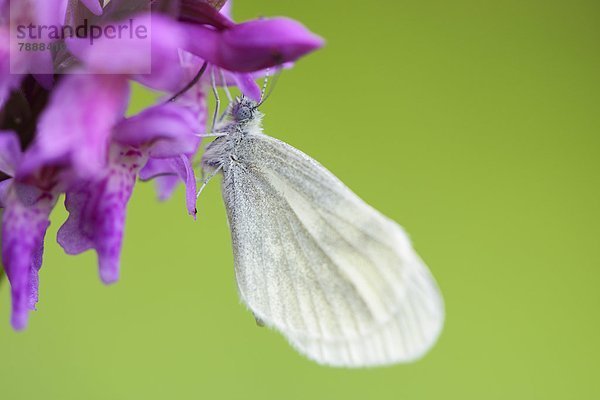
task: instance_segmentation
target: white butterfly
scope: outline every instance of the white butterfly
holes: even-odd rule
[[[254,101],[242,97],[236,99],[228,110],[228,123],[223,126],[224,133],[208,146],[202,160],[204,169],[223,173],[222,191],[231,230],[237,283],[241,298],[259,322],[280,331],[298,351],[319,363],[335,366],[357,367],[383,365],[419,359],[434,343],[439,335],[444,322],[444,305],[439,289],[426,266],[413,249],[407,235],[399,225],[381,214],[364,202],[323,166],[297,149],[262,133],[261,116]]]

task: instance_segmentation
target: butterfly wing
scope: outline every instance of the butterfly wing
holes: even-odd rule
[[[249,134],[239,146],[236,156],[224,173],[223,193],[231,229],[237,282],[241,298],[261,322],[280,331],[301,352],[317,362],[330,365],[355,367],[381,365],[414,360],[422,356],[435,342],[443,325],[444,307],[437,285],[400,226],[365,203],[324,167],[300,151],[274,138],[260,134]]]

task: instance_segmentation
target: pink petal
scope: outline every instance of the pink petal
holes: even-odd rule
[[[132,193],[137,173],[145,159],[144,155],[138,150],[114,144],[111,149],[111,161],[105,176],[101,179],[80,184],[68,191],[66,195],[65,205],[70,214],[68,219],[60,228],[58,234],[58,242],[68,254],[78,254],[93,247],[98,255],[99,271],[102,281],[107,284],[112,283],[118,280],[120,267],[120,258],[126,213],[126,207]]]
[[[38,25],[57,26],[62,26],[65,22],[66,13],[68,0],[45,0],[43,1],[35,1],[36,21]],[[22,3],[27,3],[27,1],[22,1]],[[96,3],[99,6],[98,0]]]
[[[103,34],[99,37],[69,38],[66,41],[69,51],[85,64],[88,71],[97,73],[110,74],[122,74],[149,73],[151,69],[151,59],[153,31],[154,27],[149,13],[131,17],[131,21],[115,22],[110,25],[116,28],[119,25],[124,24],[130,30],[129,26],[145,28],[146,32],[141,35],[125,35],[117,36],[117,32],[110,34],[116,37],[110,38]],[[165,19],[157,16],[156,20],[157,36],[156,40],[161,39],[168,42],[173,42],[172,37],[161,38],[160,34],[165,34],[159,29],[164,23]],[[170,48],[173,60],[177,53],[176,48]],[[175,30],[171,33],[173,37],[177,37],[179,31]]]
[[[229,19],[232,19],[232,5],[233,1],[231,0],[227,0],[219,11],[220,13],[221,14]]]
[[[113,127],[123,116],[129,95],[128,85],[126,77],[106,75],[70,75],[64,77],[53,91],[48,105],[40,118],[36,139],[25,153],[22,163],[17,172],[17,176],[27,176],[46,166],[57,166],[70,167],[72,172],[81,177],[87,178],[100,174],[107,163],[107,150]]]
[[[189,215],[196,216],[196,189],[197,191],[196,178],[192,163],[193,155],[182,155],[176,157],[160,159],[150,159],[146,165],[140,172],[140,179],[143,180],[155,179],[159,199],[162,201],[169,199],[179,182],[183,181],[186,187],[186,203]]]
[[[156,189],[159,201],[165,201],[169,199],[173,194],[175,190],[181,182],[180,178],[177,174],[173,173],[172,175],[162,175],[154,178],[155,182]],[[186,200],[187,203],[187,197]]]
[[[103,11],[102,7],[99,1],[100,0],[81,0],[81,1],[93,14],[98,15],[96,16],[102,15]]]
[[[260,19],[236,25],[223,31],[217,31],[208,27],[186,24],[185,28],[190,39],[187,43],[186,50],[214,64],[231,71],[242,72],[250,72],[297,60],[302,56],[321,47],[324,43],[322,39],[308,30],[301,24],[293,20],[285,18],[275,18],[271,19]]]
[[[229,28],[235,24],[230,20],[226,6],[222,6],[225,8],[225,12],[220,12],[208,2],[200,0],[181,0],[180,13],[180,20],[199,25],[210,25],[220,30]]]
[[[32,187],[24,186],[20,184],[12,184],[5,199],[5,208],[2,220],[2,258],[6,273],[11,285],[12,301],[12,315],[11,322],[15,330],[20,330],[26,327],[28,319],[28,311],[34,309],[38,299],[38,272],[42,264],[43,242],[46,231],[50,223],[48,218],[56,200],[56,196],[50,193],[40,191]],[[20,194],[26,194],[23,198]]]
[[[60,26],[64,23],[66,11],[66,0],[46,0],[42,1],[24,0],[10,2],[10,14],[12,31],[2,32],[2,43],[0,47],[11,44],[10,69],[13,74],[25,74],[29,73],[40,74],[54,74],[54,67],[50,51],[20,51],[19,44],[25,41],[29,43],[49,43],[55,40],[49,36],[50,29],[40,31],[41,35],[39,38],[36,32],[35,37],[19,38],[15,28],[15,24],[26,26]]]
[[[173,168],[178,174],[181,180],[185,183],[186,189],[186,201],[188,212],[191,215],[195,217],[197,213],[196,206],[196,178],[192,164],[192,160],[184,155],[179,155],[181,156],[170,159],[173,164]]]
[[[18,60],[17,54],[11,54],[9,44],[9,40],[7,40],[9,34],[7,28],[0,26],[0,37],[3,38],[0,42],[0,108],[3,106],[9,95],[12,90],[18,87],[22,79],[22,75],[16,75],[11,73],[11,64],[16,66],[17,68],[26,70],[26,67],[21,65],[22,60]]]
[[[201,130],[198,120],[191,109],[177,103],[172,102],[151,107],[132,117],[124,120],[115,127],[114,139],[120,143],[135,147],[148,147],[150,157],[163,158],[176,156],[180,154],[194,152],[200,140],[196,134]]]
[[[14,176],[16,167],[19,163],[21,156],[20,142],[16,134],[11,131],[0,131],[0,172],[2,172],[9,176]]]
[[[14,179],[10,178],[12,179],[8,179],[1,181],[0,182],[0,208],[2,208],[6,207],[6,202],[8,198],[9,191],[11,186],[14,181]],[[0,216],[0,221],[1,219],[1,214]]]
[[[133,27],[147,27],[147,35],[131,38],[127,36],[116,39],[110,39],[104,36],[92,42],[88,39],[68,39],[67,44],[70,51],[85,64],[87,71],[104,74],[121,74],[132,75],[136,80],[149,87],[159,90],[173,90],[182,79],[179,50],[186,41],[185,34],[177,22],[156,14],[146,13],[131,17]]]
[[[254,78],[251,74],[247,73],[236,73],[238,74],[233,74],[236,84],[242,93],[246,96],[258,102],[261,100],[261,89],[259,85],[255,82]]]

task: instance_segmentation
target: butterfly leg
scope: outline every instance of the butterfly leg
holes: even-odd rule
[[[213,132],[215,133],[198,134],[194,135],[201,138],[212,137],[221,137],[226,136],[229,134],[225,132]]]
[[[216,84],[215,73],[215,68],[214,65],[211,69],[211,84],[213,92],[215,99],[215,109],[213,115],[212,121],[211,132],[215,132],[215,128],[220,107],[220,99],[217,88]]]
[[[218,165],[220,166],[214,170],[203,183],[198,191],[197,196],[198,199],[200,195],[204,189],[213,177],[219,172],[220,172],[223,167],[222,165]]]
[[[233,102],[233,99],[230,91],[228,86],[224,71],[220,68],[220,76],[221,86],[222,86],[225,93],[228,101],[228,105],[225,109],[224,111],[218,119],[218,123],[221,123],[227,114],[229,109],[230,104]]]
[[[225,75],[222,69],[220,69],[220,73],[221,83],[223,87],[227,98],[229,103],[233,103],[233,99],[228,87]]]

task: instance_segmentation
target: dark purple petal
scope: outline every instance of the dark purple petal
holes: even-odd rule
[[[197,135],[201,128],[198,119],[190,109],[175,102],[161,104],[147,109],[136,115],[121,122],[115,127],[114,140],[120,143],[134,147],[147,149],[149,157],[164,158],[176,156],[180,154],[194,152],[200,140]]]
[[[11,285],[12,303],[12,313],[11,322],[15,330],[20,330],[26,327],[28,319],[28,310],[34,310],[38,298],[38,272],[42,264],[43,242],[46,231],[50,223],[48,218],[57,198],[52,194],[40,191],[32,187],[27,187],[17,183],[9,188],[5,201],[5,207],[2,219],[2,259],[6,273]],[[19,194],[27,194],[24,200]],[[34,198],[33,203],[30,198]]]
[[[79,176],[87,178],[100,174],[106,165],[108,146],[113,127],[123,116],[129,95],[128,83],[125,77],[108,75],[70,75],[65,77],[53,91],[49,104],[40,118],[36,138],[24,155],[21,165],[17,171],[17,176],[26,176],[34,173],[44,166],[59,166],[68,167]]]
[[[108,170],[103,178],[95,181],[85,182],[74,187],[66,193],[65,205],[70,214],[67,220],[60,228],[58,234],[58,242],[68,254],[78,254],[86,250],[94,248],[98,255],[99,271],[102,281],[108,284],[119,280],[120,258],[126,213],[126,207],[132,193],[137,173],[145,160],[141,151],[124,146],[114,144],[111,149],[111,158]]]
[[[311,32],[298,22],[287,18],[275,18],[271,19],[259,19],[236,25],[223,31],[217,31],[209,27],[185,24],[189,39],[185,49],[212,63],[231,71],[242,72],[250,72],[297,60],[302,56],[321,47],[324,43],[322,39]]]
[[[9,176],[14,176],[16,167],[19,163],[21,156],[21,152],[19,139],[15,133],[11,131],[0,131],[0,171]]]

